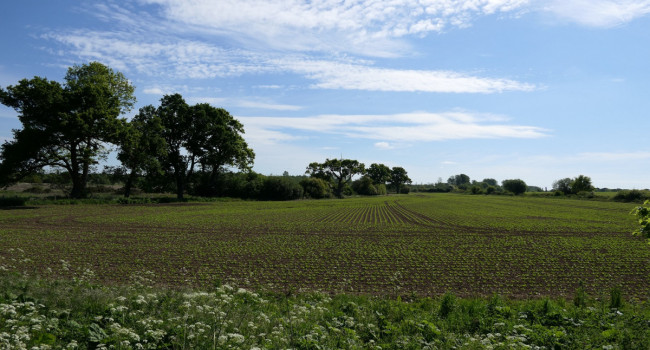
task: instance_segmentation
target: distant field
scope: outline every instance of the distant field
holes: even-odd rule
[[[231,202],[155,205],[96,205],[42,206],[32,209],[0,210],[0,265],[36,271],[42,275],[73,275],[89,268],[100,282],[128,283],[132,275],[151,270],[157,283],[175,286],[206,286],[218,282],[235,281],[239,286],[287,291],[317,290],[322,291],[390,295],[437,295],[450,291],[460,296],[490,295],[496,293],[511,297],[560,296],[571,297],[580,282],[591,295],[606,295],[611,287],[621,286],[626,297],[648,298],[650,281],[650,247],[642,239],[629,235],[634,228],[634,219],[629,213],[634,204],[547,198],[437,194],[413,194],[406,196],[392,196],[335,200],[280,202]]]

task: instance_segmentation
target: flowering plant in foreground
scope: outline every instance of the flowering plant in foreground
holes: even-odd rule
[[[625,304],[613,309],[605,300],[582,299],[580,303],[568,303],[562,299],[550,300],[508,301],[497,296],[487,299],[460,299],[448,294],[441,298],[419,298],[407,300],[344,295],[330,296],[318,293],[292,294],[259,293],[225,284],[217,286],[208,291],[164,289],[141,283],[150,280],[151,275],[137,276],[132,280],[139,281],[128,286],[101,286],[82,279],[52,280],[30,277],[14,272],[0,272],[0,349],[289,349],[490,349],[617,348],[621,347],[650,348],[650,306],[641,302]]]

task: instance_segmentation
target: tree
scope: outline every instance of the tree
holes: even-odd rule
[[[201,170],[210,174],[209,180],[211,184],[216,183],[217,177],[226,165],[244,170],[251,169],[255,153],[250,149],[241,135],[244,131],[242,124],[231,116],[226,110],[214,107],[207,104],[188,105],[180,94],[165,95],[161,100],[161,104],[156,111],[163,127],[162,136],[165,140],[167,148],[166,155],[163,160],[164,167],[175,180],[176,186],[177,198],[182,199],[188,181],[192,176],[198,165]]]
[[[504,189],[517,195],[524,193],[526,191],[527,187],[526,183],[523,180],[519,179],[511,179],[507,180],[503,180],[502,182],[502,186]]]
[[[302,180],[300,183],[304,190],[304,195],[309,198],[317,199],[329,197],[331,192],[327,182],[322,179],[314,177],[310,177]]]
[[[571,192],[575,194],[577,194],[581,192],[590,192],[594,190],[594,187],[592,186],[591,179],[590,177],[582,175],[577,176],[579,177],[574,178],[571,182]]]
[[[359,174],[363,174],[366,166],[356,160],[346,159],[326,159],[325,163],[320,163],[314,162],[309,164],[305,173],[313,177],[319,178],[329,182],[333,181],[335,185],[333,189],[335,194],[338,198],[342,198],[345,185],[349,183],[354,176]]]
[[[0,89],[0,103],[17,110],[23,129],[13,131],[14,140],[3,143],[0,155],[0,181],[7,183],[15,181],[28,174],[46,167],[63,168],[69,173],[72,182],[71,197],[78,198],[86,196],[86,187],[89,171],[103,157],[107,155],[106,143],[116,143],[119,129],[123,124],[119,116],[131,109],[135,101],[133,86],[123,75],[98,62],[68,68],[64,85],[39,77],[21,80],[18,85]]]
[[[386,184],[386,182],[390,181],[391,175],[391,170],[387,165],[374,163],[367,169],[366,173],[372,180],[373,183],[377,185],[382,184]]]
[[[401,167],[393,167],[391,170],[391,174],[390,181],[391,185],[395,186],[397,194],[401,193],[401,186],[405,184],[411,183],[411,179],[409,178],[405,169]]]
[[[374,181],[367,175],[360,178],[362,179],[357,180],[352,183],[352,188],[357,194],[362,195],[375,195],[380,194],[376,186],[375,188]]]
[[[120,134],[119,150],[117,157],[128,171],[125,181],[124,188],[124,196],[129,198],[134,181],[141,172],[158,173],[162,171],[160,161],[166,154],[166,144],[162,134],[162,125],[154,107],[150,105],[140,109],[138,114],[129,122],[126,122]]]
[[[571,193],[572,191],[571,186],[572,180],[569,178],[565,178],[557,180],[553,183],[553,190],[562,192],[563,194],[567,195]]]
[[[453,185],[459,186],[466,185],[470,183],[470,178],[468,175],[464,174],[457,174],[459,175],[452,176],[447,180],[448,184]]]
[[[565,195],[572,194],[577,194],[580,192],[590,192],[594,190],[591,181],[591,177],[580,175],[572,179],[568,178],[559,179],[553,183],[553,188],[554,190],[563,192]]]
[[[648,239],[648,243],[650,243],[650,200],[645,201],[643,206],[639,206],[635,208],[632,212],[637,218],[639,227],[633,232],[633,235],[638,235],[644,237]]]
[[[498,185],[498,183],[496,179],[490,178],[486,178],[481,181],[489,186],[492,186],[497,187]]]

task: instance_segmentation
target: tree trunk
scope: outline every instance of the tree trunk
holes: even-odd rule
[[[80,167],[79,161],[77,158],[77,150],[75,145],[71,149],[71,166],[69,170],[69,174],[72,182],[72,189],[70,193],[70,197],[76,199],[85,197],[86,193],[86,177],[79,173]]]
[[[176,181],[177,199],[179,200],[183,200],[185,176],[184,175],[179,169],[175,169],[175,173],[174,173]]]
[[[125,198],[129,198],[131,193],[131,188],[133,184],[134,180],[136,176],[136,173],[133,169],[128,176],[126,180],[126,182],[124,186],[124,196]]]

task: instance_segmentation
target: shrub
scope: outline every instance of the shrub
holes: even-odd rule
[[[260,199],[265,200],[279,200],[279,201],[300,199],[303,195],[303,189],[299,184],[292,181],[288,177],[274,176],[269,176],[264,180],[260,194]]]
[[[0,207],[15,207],[24,206],[27,200],[27,198],[15,196],[13,197],[6,197],[2,196],[1,198],[0,196]]]
[[[378,191],[373,183],[372,179],[368,176],[363,176],[361,179],[357,180],[352,183],[352,188],[357,194],[362,195],[377,195]]]
[[[330,190],[328,184],[323,180],[318,178],[310,177],[301,181],[300,184],[303,189],[304,196],[308,198],[318,199],[330,197]]]
[[[477,185],[473,185],[471,189],[471,193],[475,195],[478,194],[483,194],[483,191],[481,187]]]
[[[613,199],[613,200],[617,201],[626,202],[640,202],[646,199],[650,199],[650,192],[646,191],[640,191],[635,189],[633,190],[625,190],[617,192]]]
[[[508,180],[504,180],[502,183],[502,186],[505,190],[517,195],[524,193],[526,191],[527,187],[526,183],[523,180],[519,179],[512,179]]]

